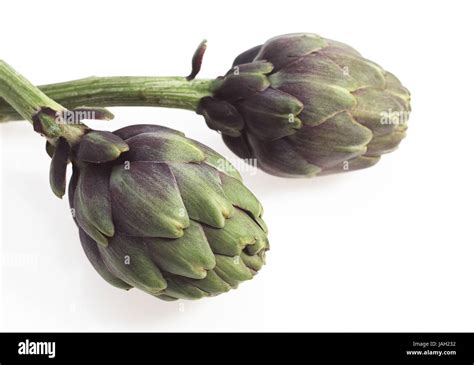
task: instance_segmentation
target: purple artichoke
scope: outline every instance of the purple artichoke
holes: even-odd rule
[[[349,46],[311,34],[300,33],[276,37],[239,55],[228,73],[217,80],[212,96],[204,97],[201,101],[198,112],[204,116],[209,127],[222,132],[224,141],[231,150],[244,159],[256,159],[259,167],[269,173],[279,176],[295,177],[310,176],[356,170],[371,166],[378,162],[381,155],[393,151],[405,136],[411,96],[394,75],[384,70],[376,64],[362,57],[359,53]]]
[[[135,287],[164,300],[195,299],[217,295],[237,287],[240,282],[251,279],[263,266],[268,245],[265,224],[261,218],[262,208],[257,199],[242,183],[239,173],[221,156],[206,146],[187,138],[178,131],[154,125],[135,125],[112,132],[90,131],[71,149],[65,139],[60,139],[55,148],[47,148],[52,155],[51,172],[51,185],[56,195],[63,196],[66,184],[65,175],[67,162],[72,160],[73,172],[69,187],[69,199],[84,251],[97,272],[112,285],[125,289]]]
[[[271,174],[290,177],[303,177],[350,171],[368,167],[378,162],[381,155],[393,151],[405,136],[410,108],[410,95],[395,76],[363,57],[350,46],[311,34],[299,33],[276,37],[239,55],[227,74],[214,80],[193,79],[199,70],[205,45],[201,44],[193,59],[193,71],[189,77],[98,77],[42,86],[45,93],[67,107],[133,105],[159,106],[192,110],[202,114],[210,128],[220,131],[227,146],[239,156]],[[22,119],[8,104],[0,100],[0,121]]]

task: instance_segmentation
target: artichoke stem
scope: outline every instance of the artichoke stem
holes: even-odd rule
[[[196,111],[199,103],[203,97],[210,96],[215,80],[188,80],[184,77],[119,77],[90,77],[62,83],[39,86],[41,90],[47,95],[69,109],[81,106],[95,107],[108,106],[150,106],[174,108]],[[0,122],[19,120],[24,119],[27,115],[20,114],[8,105],[9,100],[4,101],[0,99]]]
[[[58,123],[58,119],[56,116],[67,111],[65,108],[53,100],[36,87],[4,61],[0,59],[0,96],[24,119],[30,121],[33,125],[35,130],[43,135],[54,144],[59,137],[63,137],[71,143],[75,143],[84,133],[86,127],[82,124],[70,125],[62,123]],[[0,120],[5,118],[0,117]]]

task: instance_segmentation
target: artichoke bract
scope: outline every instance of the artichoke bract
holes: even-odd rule
[[[66,143],[59,141],[52,152],[51,185],[57,196],[64,194],[66,165],[70,159],[73,165],[73,173],[69,185],[69,199],[75,221],[79,229],[82,246],[88,258],[98,273],[113,286],[124,289],[135,287],[163,300],[194,299],[218,295],[238,286],[243,281],[252,279],[265,262],[265,253],[269,248],[266,228],[262,218],[262,206],[252,193],[243,185],[239,173],[219,154],[198,142],[187,138],[181,132],[155,125],[134,125],[112,132],[90,130],[71,151]]]
[[[410,105],[410,94],[394,75],[384,70],[376,64],[364,58],[356,51],[347,45],[312,34],[300,33],[276,37],[239,55],[226,75],[219,78],[212,96],[203,97],[197,111],[204,116],[209,127],[222,132],[224,142],[238,156],[247,160],[256,159],[258,167],[274,175],[291,177],[310,176],[356,170],[374,165],[379,160],[381,155],[394,150],[405,136]]]

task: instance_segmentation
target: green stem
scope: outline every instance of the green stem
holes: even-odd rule
[[[56,117],[49,115],[42,115],[37,113],[41,110],[47,108],[57,113],[61,113],[68,110],[50,98],[16,71],[4,61],[0,60],[0,96],[23,118],[33,123],[33,119],[38,116],[41,126],[41,133],[54,143],[57,138],[62,137],[66,138],[69,142],[73,143],[84,133],[85,127],[83,124],[71,125],[59,123]]]
[[[28,80],[18,73],[4,61],[0,60],[0,95],[25,119],[31,121],[32,116],[37,112],[39,107],[44,106],[56,110],[63,110],[64,108],[53,100],[52,100],[42,93],[37,91],[37,88],[31,84]]]
[[[90,77],[82,79],[55,84],[45,85],[39,87],[44,93],[69,109],[81,106],[95,107],[110,106],[152,106],[183,109],[196,111],[201,98],[211,95],[212,90],[215,80],[193,80],[189,81],[183,77]],[[20,116],[4,101],[0,100],[0,121],[21,120]]]

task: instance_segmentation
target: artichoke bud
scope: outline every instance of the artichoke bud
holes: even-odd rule
[[[239,55],[230,70],[216,81],[212,96],[203,98],[197,111],[204,116],[209,127],[221,132],[226,145],[239,156],[246,159],[256,159],[259,167],[265,171],[278,176],[303,177],[356,170],[371,166],[379,160],[381,155],[393,151],[405,136],[410,108],[410,95],[395,76],[363,57],[355,50],[347,45],[311,34],[300,33],[276,37]]]
[[[54,149],[51,167],[53,171],[52,190],[64,194],[63,182],[67,160],[72,161],[73,173],[69,185],[69,200],[80,235],[81,242],[87,257],[98,273],[110,284],[123,289],[135,287],[164,300],[195,299],[217,295],[236,287],[240,282],[251,279],[264,264],[268,243],[266,228],[261,217],[263,210],[255,196],[243,185],[239,173],[225,159],[214,151],[174,130],[154,125],[135,125],[112,132],[90,131],[70,150],[64,149],[61,140]]]

